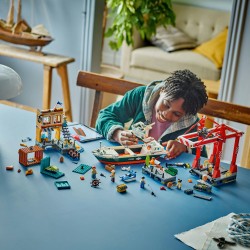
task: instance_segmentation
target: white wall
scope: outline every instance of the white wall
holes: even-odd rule
[[[249,96],[250,90],[250,85],[249,81],[250,77],[250,73],[249,69],[250,63],[250,49],[249,51],[250,36],[249,32],[250,28],[250,5],[248,0],[246,9],[244,9],[245,13],[245,20],[243,23],[243,29],[241,34],[241,39],[239,39],[238,49],[238,53],[236,57],[235,70],[235,78],[232,83],[234,87],[231,95],[229,94],[230,101],[237,104],[250,107],[250,100]],[[223,159],[228,160],[226,161],[231,161],[232,150],[233,146],[233,141],[231,140],[226,146],[224,152]],[[250,140],[244,134],[240,140],[240,146],[238,155],[237,162],[240,162],[242,155],[243,148],[244,144],[244,140]],[[236,128],[241,131],[245,132],[246,128],[244,125],[235,123],[230,123],[230,126]],[[239,26],[237,24],[236,28],[237,32],[239,30]],[[223,83],[227,85],[227,82]]]
[[[75,62],[68,64],[68,72],[70,87],[72,105],[73,121],[79,121],[80,117],[80,105],[81,93],[76,85],[76,79],[78,71],[84,67],[82,58],[83,48],[84,44],[82,40],[85,33],[83,23],[85,14],[83,10],[86,0],[76,0],[72,1],[66,0],[22,0],[22,17],[32,26],[42,23],[50,33],[55,40],[50,44],[43,48],[44,52],[57,54],[75,58]],[[19,96],[12,99],[12,101],[37,108],[42,108],[43,84],[43,65],[17,59],[4,57],[0,57],[0,63],[8,66],[14,69],[21,77],[24,84],[23,93]],[[96,60],[91,62],[91,67],[96,69],[100,63],[101,51],[98,49],[101,48],[101,31],[94,25],[95,31],[93,34],[94,40],[92,57]],[[51,105],[53,106],[58,100],[63,102],[60,79],[57,74],[56,70],[53,70],[53,79],[52,98]],[[102,17],[104,0],[96,0],[96,17],[92,19],[102,27]],[[6,19],[10,2],[10,0],[0,0],[0,18]],[[95,2],[94,0],[89,0],[89,2]],[[17,7],[17,0],[14,1]],[[97,55],[99,52],[99,58]]]
[[[242,39],[241,43],[239,47],[240,48],[239,53],[238,65],[237,69],[235,82],[236,82],[232,101],[239,104],[247,106],[250,106],[250,97],[249,99],[250,91],[250,51],[249,47],[250,41],[250,5],[248,1],[248,6],[246,12],[246,18],[244,26],[244,30],[242,34]]]

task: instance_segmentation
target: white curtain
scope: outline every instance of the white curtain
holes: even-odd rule
[[[100,72],[101,57],[102,47],[102,20],[104,8],[104,0],[83,0],[82,23],[82,37],[81,59],[80,66],[81,64],[81,70],[86,71],[96,72]],[[92,110],[94,94],[94,91],[85,88],[81,88],[80,109],[80,122],[89,126]]]
[[[239,95],[240,91],[244,92],[245,91],[243,86],[239,79],[240,79],[244,76],[240,77],[241,71],[240,64],[241,66],[243,61],[242,54],[242,47],[244,36],[243,38],[244,33],[248,32],[245,26],[245,22],[247,17],[247,8],[248,0],[234,0],[232,8],[230,23],[229,28],[228,39],[224,61],[222,74],[221,81],[221,88],[219,92],[218,99],[228,102],[239,103],[237,104],[246,105],[245,94],[241,94]],[[222,160],[230,162],[232,157],[233,140],[228,140],[224,147]],[[241,131],[245,131],[246,126],[238,123],[229,122],[229,125]],[[237,160],[238,163],[242,156],[243,144],[245,136],[240,140],[239,150]],[[245,65],[246,71],[249,65]],[[221,120],[218,122],[227,122]]]
[[[221,80],[221,88],[219,92],[218,99],[229,102],[233,101],[233,94],[236,82],[235,80],[238,69],[238,61],[242,35],[244,27],[244,23],[246,16],[247,4],[248,0],[234,0],[232,8],[230,23],[228,36],[228,40],[226,50]]]

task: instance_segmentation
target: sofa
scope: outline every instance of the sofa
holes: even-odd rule
[[[181,69],[188,69],[195,73],[199,77],[204,80],[219,81],[221,74],[221,66],[218,66],[205,55],[195,50],[199,47],[208,43],[210,44],[210,49],[217,49],[217,44],[212,41],[224,30],[228,27],[230,19],[230,13],[224,11],[197,7],[181,4],[174,4],[173,6],[176,16],[176,28],[185,34],[196,42],[196,46],[193,48],[179,48],[171,52],[167,52],[160,47],[152,44],[152,41],[143,41],[138,32],[134,32],[134,46],[129,46],[123,44],[121,52],[121,69],[126,79],[134,79],[141,82],[149,82],[153,80],[167,78],[171,72]],[[223,60],[224,51],[220,52]],[[224,49],[226,43],[224,41]]]

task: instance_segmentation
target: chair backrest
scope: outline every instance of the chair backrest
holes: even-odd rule
[[[91,119],[90,125],[91,127],[95,127],[95,123],[100,110],[102,105],[103,98],[103,94],[104,92],[113,94],[118,95],[123,95],[128,91],[139,86],[143,86],[144,85],[139,83],[128,81],[123,79],[115,78],[110,77],[99,74],[89,72],[81,71],[78,74],[77,81],[77,85],[83,87],[91,89],[96,90],[95,95],[94,102]]]
[[[141,86],[145,86],[142,84],[122,79],[115,78],[109,77],[103,75],[90,72],[80,71],[77,78],[77,85],[83,87],[91,89],[96,90],[95,96],[94,107],[91,120],[91,126],[94,127],[96,119],[100,110],[102,99],[102,93],[105,92],[120,95],[124,95],[128,91],[132,89]],[[207,105],[198,112],[202,114],[240,123],[250,125],[250,107],[247,107],[231,103],[221,101],[214,99],[209,98]]]
[[[77,85],[83,87],[91,89],[96,90],[93,109],[90,126],[94,127],[99,112],[101,108],[103,97],[104,92],[110,93],[118,95],[124,95],[128,91],[132,89],[144,85],[142,84],[122,79],[114,78],[90,72],[80,71],[77,78]],[[247,125],[250,125],[250,107],[243,106],[231,103],[221,101],[214,99],[209,98],[206,106],[201,109],[199,113],[205,115],[223,119]],[[247,153],[248,160],[243,164],[250,167],[250,143],[246,144],[245,142],[244,152]],[[246,145],[249,148],[245,149]]]

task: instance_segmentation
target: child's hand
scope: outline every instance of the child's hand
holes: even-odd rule
[[[170,159],[174,158],[181,154],[183,152],[187,152],[187,147],[183,144],[175,140],[170,140],[166,142],[161,143],[163,144],[161,145],[166,146],[167,156]]]
[[[130,145],[134,145],[138,144],[138,138],[130,131],[122,130],[119,129],[115,130],[115,131],[113,135],[113,139],[118,142],[122,145],[126,146]]]

